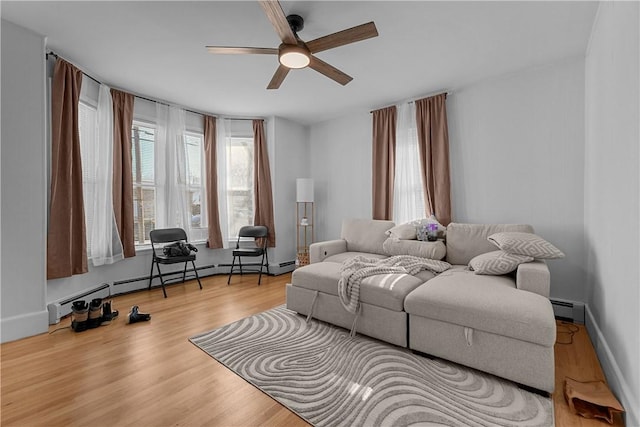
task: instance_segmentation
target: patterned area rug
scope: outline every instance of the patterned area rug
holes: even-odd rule
[[[554,426],[552,400],[521,389],[511,382],[449,362],[418,356],[407,350],[360,335],[351,338],[346,330],[316,320],[306,323],[304,318],[282,306],[193,337],[190,341],[237,374],[315,426],[399,426],[422,425],[465,426]]]

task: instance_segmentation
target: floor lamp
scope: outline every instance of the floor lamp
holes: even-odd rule
[[[296,266],[301,266],[309,264],[309,245],[314,241],[314,183],[312,179],[304,178],[298,178],[296,181],[296,229],[297,249]]]

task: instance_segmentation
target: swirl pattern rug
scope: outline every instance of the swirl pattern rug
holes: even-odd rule
[[[509,381],[446,361],[422,357],[407,350],[361,335],[351,338],[346,330],[315,320],[305,323],[305,318],[281,306],[191,338],[191,342],[250,383],[279,402],[314,426],[386,426],[434,425],[449,426],[554,426],[552,399],[519,388]]]

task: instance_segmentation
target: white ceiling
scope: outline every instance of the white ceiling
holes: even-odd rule
[[[354,80],[344,87],[310,69],[292,70],[279,90],[265,90],[278,64],[276,55],[213,55],[206,52],[205,45],[277,47],[280,41],[258,3],[254,1],[219,2],[215,1],[173,2],[166,1],[116,2],[82,1],[60,2],[1,1],[1,17],[47,37],[47,47],[110,86],[209,113],[248,117],[276,115],[305,124],[320,122],[346,113],[377,108],[444,90],[454,90],[478,80],[566,58],[584,55],[597,7],[597,2],[559,1],[522,2],[346,1],[282,1],[285,14],[296,13],[305,18],[305,28],[298,34],[305,41],[370,21],[375,21],[380,37],[318,53],[318,57],[352,76]]]

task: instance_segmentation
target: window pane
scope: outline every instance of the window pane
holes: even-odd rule
[[[155,129],[135,122],[132,129],[132,170],[134,201],[134,238],[136,244],[146,244],[150,243],[149,232],[155,228],[156,212],[154,160]]]
[[[132,131],[132,166],[133,182],[140,183],[154,184],[155,180],[154,171],[154,155],[155,129],[145,126],[134,124]]]
[[[186,137],[186,155],[187,163],[188,181],[189,185],[193,185],[200,186],[202,182],[201,160],[201,151],[202,137],[187,134]]]
[[[93,206],[95,195],[96,180],[95,171],[95,152],[94,148],[97,140],[97,109],[80,101],[78,111],[78,120],[80,147],[83,179],[83,194],[85,217],[85,222],[87,249],[87,254],[91,255],[91,238],[93,223]]]
[[[252,138],[229,138],[227,148],[227,199],[229,227],[229,232],[231,237],[236,236],[241,227],[247,225],[252,225],[254,213],[253,192],[253,150],[254,144]]]
[[[134,236],[136,244],[146,244],[150,243],[149,232],[155,228],[155,189],[152,187],[143,187],[134,185]]]
[[[206,226],[205,219],[202,208],[202,194],[203,161],[203,134],[187,133],[185,136],[185,155],[187,170],[188,193],[187,197],[190,202],[190,214],[191,222],[190,226],[192,230],[204,227]],[[192,239],[196,236],[201,236],[197,233],[195,234],[191,233]]]
[[[201,205],[201,190],[190,190],[191,210],[191,228],[198,228],[202,226]]]

